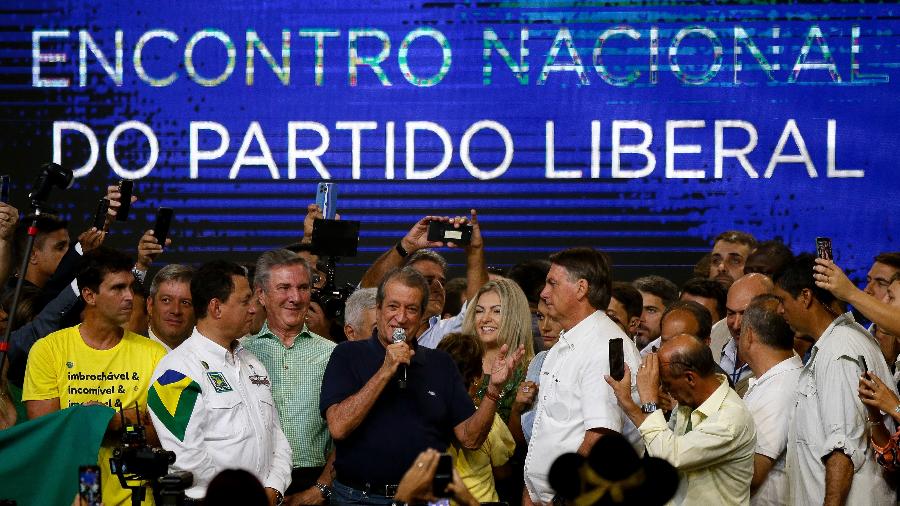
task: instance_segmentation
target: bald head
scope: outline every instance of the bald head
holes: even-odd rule
[[[659,354],[660,375],[661,385],[680,405],[696,408],[704,402],[720,385],[720,380],[715,376],[716,369],[710,348],[689,334],[679,334],[662,345]]]
[[[688,371],[692,371],[700,377],[709,377],[715,375],[715,365],[709,347],[690,334],[682,333],[670,339],[661,346],[659,353],[660,362],[669,364],[670,373],[676,376],[681,375]]]
[[[740,335],[743,313],[750,304],[754,297],[761,295],[774,293],[774,285],[772,281],[769,277],[759,273],[752,273],[743,276],[733,283],[728,292],[726,303],[726,322],[731,335],[733,339],[738,340]]]

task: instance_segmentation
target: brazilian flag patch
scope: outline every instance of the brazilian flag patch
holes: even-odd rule
[[[197,397],[202,392],[198,383],[180,372],[172,370],[167,370],[153,383],[148,393],[147,405],[156,416],[176,438],[183,442],[185,434]]]

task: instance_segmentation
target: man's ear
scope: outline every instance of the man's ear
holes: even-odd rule
[[[814,297],[811,290],[807,288],[803,288],[798,295],[797,299],[802,305],[805,309],[809,309],[813,305],[814,301]]]
[[[633,335],[636,331],[640,322],[640,317],[634,316],[629,319],[629,321],[628,326],[627,326],[629,334]]]
[[[221,307],[221,303],[218,298],[214,298],[209,301],[207,308],[207,315],[215,319],[220,319],[222,312]]]
[[[87,305],[92,306],[96,305],[96,293],[90,289],[85,287],[81,289],[81,295],[83,299]]]
[[[261,307],[265,307],[265,305],[263,297],[263,290],[260,286],[255,289],[255,295],[257,299],[259,304]]]
[[[576,289],[576,297],[579,301],[587,297],[589,289],[589,285],[587,280],[581,277],[576,283],[577,288]]]

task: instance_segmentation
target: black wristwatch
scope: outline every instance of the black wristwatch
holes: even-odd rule
[[[273,488],[272,490],[274,490],[276,497],[275,501],[275,505],[278,506],[282,505],[284,501],[284,497],[282,493],[278,490]]]
[[[330,497],[332,493],[332,488],[327,485],[316,481],[315,486],[320,492],[323,498],[327,501]]]

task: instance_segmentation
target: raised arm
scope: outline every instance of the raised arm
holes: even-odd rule
[[[420,249],[441,247],[445,244],[438,242],[431,242],[427,240],[428,224],[432,221],[450,221],[450,217],[432,216],[426,216],[419,220],[400,241],[397,245],[391,247],[376,260],[365,273],[360,282],[361,288],[377,287],[384,275],[388,272],[403,265],[407,256]],[[406,254],[402,256],[397,246],[403,249]]]
[[[335,440],[342,440],[349,436],[363,421],[382,392],[394,376],[400,364],[409,364],[414,352],[405,342],[392,343],[386,348],[385,359],[382,365],[360,390],[339,402],[332,404],[326,409],[325,416],[329,431]],[[326,370],[323,384],[344,372],[332,368],[331,362]]]
[[[897,308],[877,299],[861,290],[851,282],[841,268],[836,265],[832,260],[816,259],[815,276],[816,285],[831,292],[837,298],[850,304],[885,332],[894,335],[900,335],[900,312]]]

